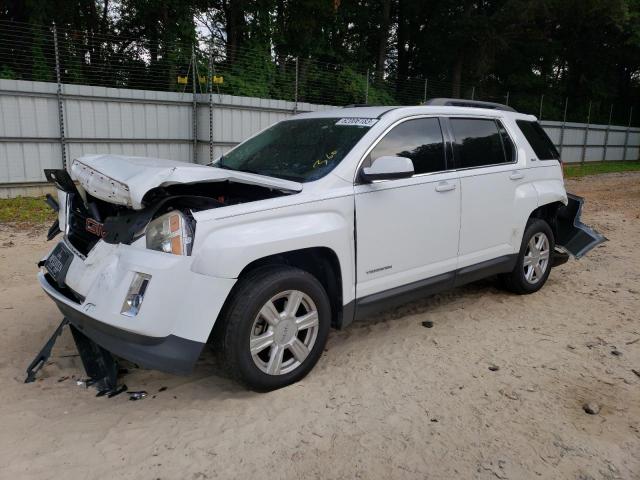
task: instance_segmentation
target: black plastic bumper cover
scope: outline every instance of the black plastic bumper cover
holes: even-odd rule
[[[137,364],[142,367],[177,374],[190,374],[199,357],[205,344],[172,335],[165,337],[150,337],[125,331],[100,322],[92,318],[59,300],[45,290],[55,303],[63,315],[68,319],[71,324],[96,343],[117,356]]]
[[[557,214],[557,227],[556,244],[578,259],[600,244],[608,240],[604,236],[582,223],[580,217],[584,200],[583,198],[572,194],[567,194],[568,200],[568,205],[560,208]]]

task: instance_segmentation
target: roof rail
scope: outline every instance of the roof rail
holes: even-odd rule
[[[426,101],[423,105],[436,106],[447,106],[464,107],[481,108],[516,112],[516,110],[510,106],[492,102],[488,102],[472,100],[449,98],[434,98]]]

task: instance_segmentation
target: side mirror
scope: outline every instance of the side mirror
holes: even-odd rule
[[[388,180],[406,178],[411,177],[414,173],[413,163],[410,158],[395,156],[381,156],[374,160],[371,166],[363,168],[360,175],[361,180],[367,183],[377,180]]]

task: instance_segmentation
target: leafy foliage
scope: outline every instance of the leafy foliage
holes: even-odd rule
[[[193,72],[192,49],[197,50],[199,74],[206,74],[211,56],[216,74],[224,75],[224,84],[215,87],[219,92],[294,100],[295,92],[295,61],[298,57],[298,100],[334,104],[360,103],[405,104],[420,103],[427,96],[454,96],[504,102],[508,100],[516,109],[560,120],[567,106],[568,120],[606,122],[612,110],[614,123],[627,124],[630,105],[640,111],[640,0],[347,0],[71,0],[63,2],[44,0],[5,0],[0,7],[0,77],[49,81],[55,78],[50,21],[58,26],[63,81],[97,85],[166,90],[192,91],[191,81],[181,85],[176,78]]]

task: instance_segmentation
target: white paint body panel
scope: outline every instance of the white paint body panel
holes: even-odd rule
[[[196,225],[192,256],[184,257],[146,250],[143,238],[131,245],[108,245],[100,241],[85,259],[76,256],[67,275],[67,283],[86,298],[78,310],[91,303],[91,315],[100,321],[125,330],[156,337],[170,334],[201,342],[206,341],[219,312],[242,270],[250,263],[270,255],[319,246],[335,252],[340,264],[344,305],[362,297],[518,251],[526,222],[533,209],[550,202],[567,202],[560,167],[556,161],[539,162],[515,125],[517,117],[532,121],[533,117],[511,112],[457,107],[405,107],[393,109],[372,107],[307,113],[295,118],[330,117],[379,119],[330,174],[318,180],[304,184],[208,167],[144,158],[101,156],[83,157],[78,161],[95,172],[78,167],[72,172],[89,193],[93,187],[114,202],[141,208],[143,195],[156,186],[178,183],[233,181],[288,191],[289,195],[193,213]],[[517,164],[442,172],[359,185],[356,179],[362,158],[370,147],[393,124],[404,119],[426,115],[500,118],[518,148]],[[146,273],[153,276],[139,316],[131,319],[119,313],[134,272]],[[110,189],[110,180],[125,186],[121,189]],[[451,184],[452,189],[435,190],[440,184]],[[522,173],[522,178],[510,179],[512,172]],[[90,178],[102,174],[103,181]]]
[[[361,297],[457,269],[458,234],[460,225],[460,183],[456,172],[446,172],[400,180],[377,182],[356,187],[356,203],[358,241],[357,260],[357,296]],[[445,184],[455,188],[442,192],[436,191],[437,186]]]

